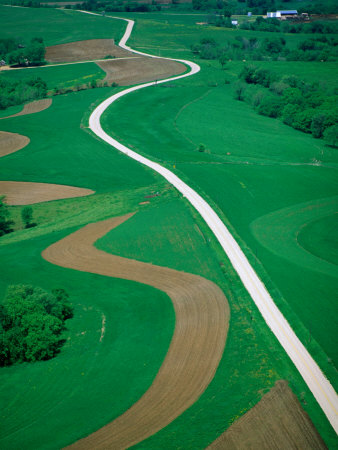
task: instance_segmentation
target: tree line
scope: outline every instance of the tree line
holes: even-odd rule
[[[50,359],[57,354],[65,341],[62,337],[62,333],[65,329],[65,321],[73,316],[73,308],[69,301],[69,296],[64,289],[54,289],[51,294],[41,288],[28,285],[14,285],[8,287],[6,294],[0,305],[0,366],[8,366],[16,363],[40,361]]]
[[[282,21],[275,18],[267,18],[265,19],[259,15],[254,22],[244,21],[239,26],[240,29],[247,30],[269,32],[297,33],[314,34],[333,34],[338,33],[338,25],[334,22],[330,23],[321,21],[315,21],[308,23],[297,23],[290,21]]]
[[[330,145],[334,147],[338,147],[338,96],[336,92],[327,92],[317,83],[307,83],[293,75],[285,75],[281,76],[266,69],[250,65],[246,65],[239,75],[240,82],[235,87],[234,95],[237,100],[245,100],[251,103],[259,114],[274,118],[280,118],[285,124],[303,132],[311,134],[315,138],[323,138]],[[247,97],[245,85],[243,81],[249,85],[257,85],[264,89],[258,89],[253,95],[252,90]]]
[[[202,59],[218,59],[221,57],[231,60],[249,60],[253,61],[274,60],[299,61],[334,61],[338,60],[338,39],[334,37],[328,38],[327,36],[313,37],[309,38],[298,43],[297,48],[292,50],[287,47],[286,40],[282,37],[269,37],[261,39],[254,37],[246,37],[237,35],[233,41],[228,40],[224,41],[221,47],[213,38],[202,38],[199,43],[191,45],[191,51]]]

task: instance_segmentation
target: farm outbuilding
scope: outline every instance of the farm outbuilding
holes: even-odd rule
[[[298,11],[296,10],[278,10],[280,11],[272,12],[267,12],[267,18],[278,18],[282,20],[284,19],[297,17],[298,15]]]

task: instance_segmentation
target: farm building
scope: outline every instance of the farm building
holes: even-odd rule
[[[278,18],[282,20],[285,19],[290,18],[294,18],[298,16],[298,11],[296,10],[278,10],[280,11],[272,12],[267,12],[267,18]]]

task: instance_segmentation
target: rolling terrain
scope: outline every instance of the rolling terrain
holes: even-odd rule
[[[33,206],[40,225],[33,230],[19,230],[1,240],[1,259],[7,263],[1,287],[2,293],[7,283],[29,281],[51,288],[54,283],[62,283],[74,296],[78,315],[71,326],[65,351],[53,361],[1,369],[4,385],[0,400],[6,402],[10,391],[22,400],[20,408],[16,399],[7,404],[5,416],[9,428],[2,440],[7,449],[20,446],[24,438],[29,448],[50,446],[48,435],[56,435],[55,447],[67,445],[112,421],[133,405],[152,384],[168,350],[174,328],[174,312],[167,296],[140,284],[58,268],[42,260],[40,252],[87,224],[138,210],[137,214],[101,239],[97,245],[107,252],[206,277],[219,285],[228,298],[231,310],[230,328],[226,346],[214,379],[198,401],[170,425],[138,446],[146,448],[176,448],[184,441],[186,448],[205,448],[234,421],[248,410],[281,378],[287,379],[327,442],[334,442],[333,435],[305,385],[254,307],[233,270],[203,222],[177,194],[153,172],[137,164],[95,139],[87,131],[89,111],[112,93],[110,87],[58,96],[49,109],[28,117],[16,117],[2,121],[1,126],[6,132],[21,133],[32,140],[27,147],[1,159],[0,167],[5,180],[65,184],[93,190],[97,193],[86,198],[43,203]],[[136,108],[131,113],[126,110],[134,106],[121,99],[103,120],[105,128],[136,150],[157,158],[204,190],[221,212],[250,256],[250,245],[237,223],[217,201],[203,183],[211,182],[209,167],[217,174],[216,166],[226,166],[225,160],[231,156],[231,168],[246,164],[248,154],[234,155],[212,151],[196,156],[196,147],[201,130],[189,128],[189,124],[207,122],[201,119],[184,118],[184,114],[213,108],[216,100],[228,101],[237,112],[229,97],[220,87],[214,97],[206,91],[204,77],[218,81],[219,69],[203,67],[207,74],[176,82],[178,89],[150,88],[140,96]],[[267,164],[264,149],[261,155],[251,154],[252,168]],[[304,327],[281,296],[282,303],[296,326],[305,334]],[[274,148],[274,154],[269,162],[269,166],[283,166],[284,162],[281,152]],[[232,203],[248,202],[235,185]],[[274,293],[279,293],[266,274],[268,263],[259,269]],[[300,158],[308,159],[301,148],[292,162],[298,164]],[[47,381],[52,373],[55,388],[47,393]],[[52,122],[54,126],[46,143],[46,124]],[[25,418],[27,406],[35,404],[31,418]],[[177,94],[188,101],[177,109]],[[312,338],[309,348],[318,350],[317,342]],[[13,216],[19,216],[20,207],[12,207]],[[320,187],[324,194],[332,181],[328,177],[327,186]],[[154,114],[158,119],[155,125],[148,126]],[[221,197],[221,180],[215,187]],[[79,349],[87,350],[78,361]],[[195,178],[191,175],[195,169],[200,171]],[[98,414],[88,416],[94,407]],[[64,372],[67,376],[59,380],[58,375]],[[172,134],[174,129],[179,130],[180,136]],[[122,122],[133,116],[133,122]],[[217,136],[218,130],[213,130],[212,136]],[[115,373],[112,381],[108,373]],[[76,424],[71,419],[76,413]],[[290,194],[291,202],[297,196]],[[145,298],[151,302],[145,307]],[[206,106],[203,101],[213,101]],[[226,178],[220,173],[219,180]]]

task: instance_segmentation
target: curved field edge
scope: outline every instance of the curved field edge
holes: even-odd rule
[[[119,418],[102,429],[73,445],[74,448],[92,447],[99,448],[124,448],[139,442],[167,425],[198,399],[213,377],[223,352],[229,319],[229,308],[225,296],[216,285],[201,277],[111,255],[94,248],[93,244],[97,239],[129,218],[129,215],[88,225],[46,249],[42,254],[45,259],[54,264],[82,271],[94,272],[103,275],[132,280],[150,285],[166,292],[172,299],[176,314],[176,322],[175,331],[166,357],[150,388],[134,405]]]
[[[298,242],[304,249],[317,257],[326,261],[332,264],[338,265],[338,254],[337,252],[338,248],[337,235],[336,231],[338,227],[337,219],[338,221],[337,209],[333,214],[313,221],[307,224],[300,231],[298,235]]]
[[[174,325],[174,313],[169,297],[153,288],[128,281],[108,278],[93,274],[82,273],[57,267],[43,260],[40,254],[45,248],[71,232],[75,228],[2,247],[1,251],[2,273],[6,280],[2,279],[0,285],[2,294],[7,283],[28,283],[51,289],[62,286],[70,294],[75,311],[74,318],[67,324],[66,343],[60,354],[55,359],[34,364],[25,364],[1,369],[1,391],[2,419],[1,447],[15,449],[23,446],[28,449],[45,448],[62,448],[85,433],[93,432],[125,411],[136,401],[150,385],[164,358],[170,342]],[[104,317],[105,321],[105,333],[101,340]]]
[[[0,131],[0,157],[2,157],[20,150],[29,144],[30,140],[28,137],[21,135],[17,133],[11,133]]]

